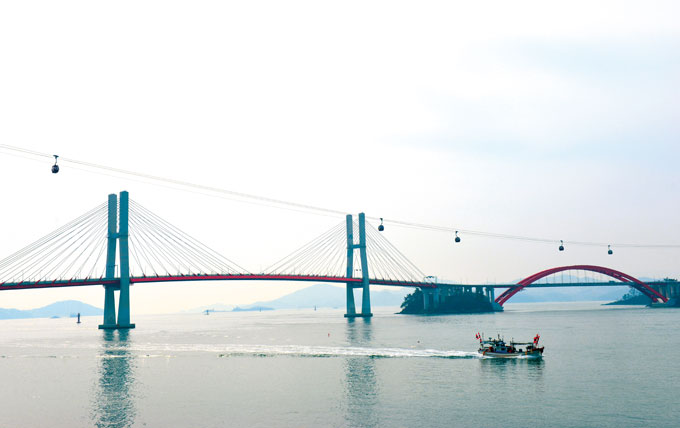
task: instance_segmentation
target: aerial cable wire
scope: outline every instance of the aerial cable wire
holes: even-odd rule
[[[106,171],[118,174],[152,180],[153,184],[166,183],[191,189],[212,192],[237,198],[246,203],[259,202],[283,209],[290,209],[314,214],[335,216],[340,215],[344,216],[347,212],[339,210],[257,195],[165,177],[122,169],[66,157],[60,156],[61,161],[99,170]],[[412,222],[394,219],[384,218],[386,223],[401,227],[452,233],[458,232],[472,236],[488,238],[524,241],[536,243],[555,243],[560,239],[544,238],[490,232]],[[617,247],[665,249],[680,248],[680,244],[648,244],[578,241],[564,240],[565,244],[581,246],[602,246],[613,245]],[[51,159],[55,155],[0,143],[0,149]],[[381,220],[381,217],[366,216],[367,219],[376,220]],[[83,170],[92,173],[97,173],[91,170]],[[20,156],[29,159],[28,157]]]

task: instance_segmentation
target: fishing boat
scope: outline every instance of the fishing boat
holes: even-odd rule
[[[534,359],[541,358],[545,347],[539,347],[538,343],[540,339],[539,333],[534,337],[533,342],[519,342],[511,341],[506,343],[500,335],[496,338],[489,337],[486,341],[481,334],[477,333],[476,337],[480,343],[480,347],[478,351],[482,356],[490,358],[527,358]]]

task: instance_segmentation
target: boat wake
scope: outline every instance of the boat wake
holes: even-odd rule
[[[241,356],[261,356],[265,357],[284,356],[311,357],[358,357],[381,358],[434,358],[459,359],[480,358],[479,354],[475,352],[468,352],[452,350],[418,349],[392,348],[337,347],[291,345],[279,346],[257,345],[232,345],[219,354],[220,357]]]
[[[207,354],[215,354],[221,358],[244,356],[269,357],[287,356],[294,357],[314,357],[321,358],[344,357],[389,358],[429,358],[452,359],[478,359],[483,358],[479,353],[454,350],[420,349],[408,348],[385,348],[300,345],[225,344],[185,343],[140,343],[121,345],[108,345],[103,348],[97,344],[74,344],[50,344],[49,348],[58,349],[76,348],[97,349],[102,351],[98,357],[104,359],[137,357],[142,358],[163,357],[170,358],[194,353]],[[38,358],[46,356],[38,353],[38,355],[15,355],[17,356]],[[32,344],[30,348],[41,348],[40,344]],[[10,355],[0,355],[0,358],[13,357]]]

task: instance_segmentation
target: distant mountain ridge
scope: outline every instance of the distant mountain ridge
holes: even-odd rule
[[[103,309],[78,301],[71,300],[57,302],[43,307],[28,310],[10,309],[0,308],[0,319],[17,319],[38,318],[61,317],[69,317],[77,315],[79,313],[83,316],[90,316],[103,315]]]
[[[262,306],[271,307],[275,309],[293,309],[318,307],[337,308],[344,308],[346,305],[346,291],[344,287],[343,288],[331,285],[319,284],[314,285],[270,301],[256,302],[249,306]],[[371,290],[371,306],[390,306],[399,307],[408,291]],[[361,293],[359,289],[355,289],[355,302],[358,308],[361,304]]]
[[[266,307],[276,309],[328,308],[344,308],[346,304],[345,288],[326,284],[316,284],[273,300],[265,301],[258,301],[251,304],[239,304],[240,309],[256,307]],[[542,302],[600,301],[614,301],[618,299],[629,290],[629,286],[604,287],[533,288],[529,287],[516,295],[510,301],[511,303]],[[411,288],[396,288],[395,291],[387,290],[371,290],[371,305],[375,307],[382,306],[388,306],[399,308],[405,296],[413,291]],[[233,310],[236,305],[222,304],[213,304],[191,309],[187,312],[202,312],[206,310],[229,311]],[[361,304],[361,294],[360,289],[355,289],[355,302],[358,309]],[[578,282],[579,278],[573,278],[572,282]],[[496,295],[502,291],[502,289],[497,289]]]
[[[316,284],[273,300],[267,301],[260,301],[245,305],[239,304],[240,309],[256,307],[264,307],[278,309],[327,308],[345,308],[346,304],[346,291],[344,287],[343,288],[332,285],[324,284]],[[400,291],[378,290],[371,290],[371,306],[391,306],[397,308],[402,304],[405,295],[411,290],[403,289],[397,289]],[[192,309],[191,312],[201,312],[207,309],[224,310],[232,310],[235,306],[224,304],[216,304],[212,305],[207,305]],[[360,289],[355,289],[355,302],[359,310],[361,305],[361,293]]]
[[[619,299],[629,290],[629,286],[595,287],[586,287],[544,288],[532,288],[529,286],[522,291],[511,298],[508,303],[558,302],[595,301],[614,301]],[[500,290],[497,290],[496,297],[499,295]]]

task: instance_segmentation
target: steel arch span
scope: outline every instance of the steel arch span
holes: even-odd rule
[[[651,299],[654,303],[660,300],[666,303],[668,299],[646,284],[632,276],[616,270],[604,267],[591,265],[574,265],[570,266],[556,267],[539,272],[524,279],[518,282],[516,286],[509,288],[498,297],[495,302],[502,306],[505,303],[518,292],[539,280],[550,275],[560,272],[572,270],[582,270],[600,273],[621,281],[624,285],[628,285],[635,288]]]

